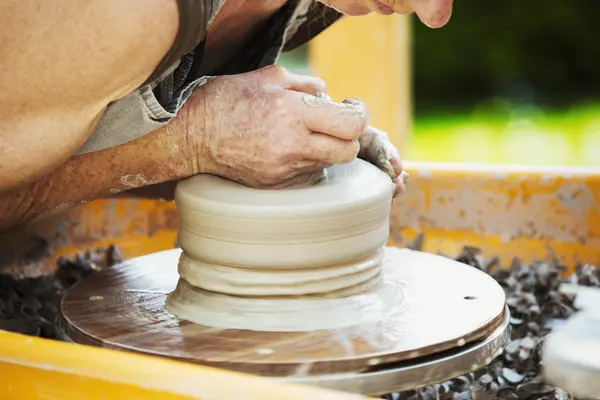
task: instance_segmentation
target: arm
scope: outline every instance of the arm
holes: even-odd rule
[[[176,36],[178,25],[177,4],[175,0],[91,0],[87,1],[71,0],[24,1],[6,0],[0,3],[0,13],[3,17],[3,23],[0,27],[0,86],[3,90],[0,96],[0,193],[37,180],[64,163],[85,141],[94,128],[109,103],[130,93],[148,78],[169,49]],[[64,168],[78,169],[76,160],[61,169],[63,174],[69,173]]]
[[[208,173],[254,187],[275,189],[305,182],[313,173],[329,165],[351,162],[358,153],[358,138],[364,131],[370,114],[362,102],[335,103],[309,94],[326,89],[320,79],[293,73],[275,65],[248,73],[214,78],[193,93],[174,119],[164,127],[126,144],[101,151],[76,156],[40,180],[0,194],[0,231],[39,217],[48,212],[122,191],[184,178],[199,173]]]
[[[37,181],[0,194],[0,232],[12,227],[93,199],[107,196],[130,189],[187,177],[198,172],[199,159],[196,152],[197,144],[194,137],[187,134],[187,113],[183,112],[189,103],[194,103],[192,98],[176,118],[166,126],[134,141],[101,151],[73,157],[57,169]]]

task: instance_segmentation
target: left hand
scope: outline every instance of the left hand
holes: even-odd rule
[[[392,143],[386,133],[373,127],[369,126],[359,139],[360,149],[358,157],[369,162],[385,172],[391,177],[396,187],[394,197],[404,193],[406,189],[406,182],[408,178],[408,174],[403,169],[402,160],[398,151]]]
[[[406,188],[406,184],[409,175],[403,169],[402,160],[398,151],[392,143],[386,133],[369,125],[362,135],[358,139],[360,147],[358,157],[374,165],[388,174],[393,181],[396,187],[394,197],[404,193]],[[348,103],[358,105],[362,104],[362,101],[355,99],[346,99],[341,103]],[[323,93],[318,93],[317,95],[330,101],[333,101],[329,96]]]

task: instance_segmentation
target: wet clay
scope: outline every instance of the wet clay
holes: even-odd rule
[[[407,295],[407,287],[417,283],[412,281],[414,268],[421,262],[442,261],[423,258],[421,253],[395,248],[384,248],[385,258],[380,265],[380,271],[377,277],[343,289],[330,291],[317,295],[289,296],[237,296],[205,290],[195,287],[185,279],[180,279],[174,292],[169,295],[167,302],[169,311],[181,318],[201,325],[224,329],[239,329],[263,331],[299,332],[343,328],[355,325],[372,324],[382,320],[390,319],[394,315],[418,308]],[[447,285],[443,280],[432,281],[428,290],[432,293],[440,293],[444,289],[438,285]],[[468,288],[468,284],[457,284],[456,293],[474,293],[479,291]],[[464,302],[464,295],[457,295],[456,298],[447,299],[448,303]],[[419,314],[405,313],[406,318],[415,319]],[[495,315],[503,310],[501,300]],[[448,269],[453,270],[454,264],[448,262]],[[430,313],[424,313],[425,319],[429,319]],[[323,279],[324,286],[329,282]]]
[[[77,343],[120,349],[272,377],[311,377],[313,384],[321,380],[321,374],[356,373],[402,361],[413,362],[421,357],[432,356],[447,350],[470,351],[471,344],[488,337],[500,327],[504,318],[505,297],[502,287],[484,272],[442,256],[393,247],[385,248],[384,277],[378,295],[365,293],[353,297],[366,301],[358,306],[352,302],[337,303],[335,307],[343,312],[333,312],[322,304],[336,299],[322,299],[313,303],[288,296],[291,302],[279,302],[307,326],[323,322],[323,326],[338,326],[345,323],[354,323],[346,328],[283,332],[274,329],[295,324],[290,315],[272,309],[274,302],[264,303],[265,296],[233,296],[225,302],[225,310],[220,303],[222,294],[206,303],[195,300],[189,312],[207,323],[250,326],[256,330],[222,329],[180,318],[165,308],[165,301],[185,291],[175,291],[176,285],[186,285],[177,272],[182,249],[174,249],[135,258],[99,272],[74,286],[61,302],[61,316],[57,325],[61,336]],[[431,382],[443,380],[458,372],[452,367],[438,369],[431,357],[425,361],[436,373],[419,378]],[[482,365],[492,353],[483,353],[470,361]],[[410,383],[397,376],[388,383],[393,385]],[[257,331],[260,326],[269,326],[274,331]],[[206,291],[200,296],[212,296],[215,292]],[[297,309],[298,304],[316,306]],[[377,381],[380,372],[374,372],[372,378]]]
[[[308,184],[277,191],[253,189],[212,175],[199,175],[178,184],[175,197],[179,214],[179,243],[183,251],[178,266],[180,280],[175,291],[167,299],[167,309],[180,318],[203,325],[227,329],[242,329],[262,331],[309,331],[340,328],[379,318],[383,309],[396,306],[400,300],[394,286],[383,283],[386,267],[384,246],[389,236],[389,214],[394,188],[389,176],[372,165],[358,159],[351,163],[334,166],[314,175]]]

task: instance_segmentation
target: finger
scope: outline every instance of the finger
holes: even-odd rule
[[[308,139],[308,143],[305,147],[305,151],[304,156],[309,159],[316,160],[320,162],[325,162],[331,164],[342,164],[351,162],[357,157],[360,147],[358,140],[346,140],[319,133],[312,133]]]
[[[266,73],[269,79],[270,79],[279,86],[285,89],[293,91],[314,94],[317,92],[327,93],[327,88],[325,82],[320,78],[308,75],[301,74],[290,71],[283,67],[279,66],[272,66],[270,67],[266,67]]]
[[[310,94],[302,94],[299,108],[305,125],[308,130],[333,136],[341,139],[350,140],[358,139],[363,134],[369,123],[370,115],[368,110],[364,103],[360,102],[350,103],[346,102],[340,103],[334,102],[322,96],[317,96]]]
[[[393,182],[395,185],[395,190],[394,197],[396,197],[400,195],[405,193],[407,185],[408,178],[409,176],[406,172],[402,172],[400,175],[395,178],[393,178]]]
[[[359,140],[361,146],[360,157],[370,162],[394,178],[402,172],[402,160],[397,150],[385,132],[379,130],[373,127],[369,126]]]
[[[395,176],[399,176],[404,172],[403,170],[403,166],[401,158],[400,159],[399,155],[392,158],[391,157],[390,163],[394,172]]]
[[[393,179],[393,182],[395,186],[395,189],[393,197],[395,198],[399,196],[404,193],[405,189],[403,182],[401,181],[399,177]]]

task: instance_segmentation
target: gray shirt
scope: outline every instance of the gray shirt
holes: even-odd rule
[[[180,11],[180,31],[171,52],[165,57],[149,81],[127,96],[109,105],[95,130],[76,154],[83,154],[98,151],[132,141],[165,125],[173,119],[195,89],[209,81],[210,76],[196,76],[195,70],[202,56],[203,42],[206,30],[224,0],[178,0]],[[264,29],[258,33],[249,46],[232,60],[217,71],[218,75],[243,73],[269,65],[275,64],[281,52],[300,46],[316,36],[339,18],[341,14],[330,8],[326,7],[314,0],[289,0],[286,4],[274,15]],[[190,18],[202,12],[202,18]]]

